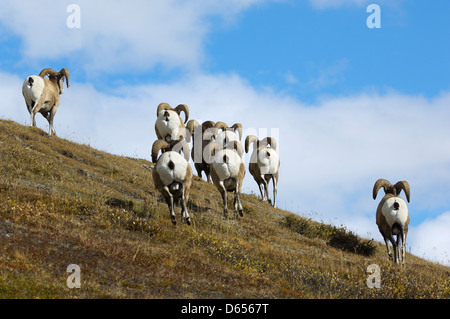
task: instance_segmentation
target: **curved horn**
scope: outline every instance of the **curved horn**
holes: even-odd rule
[[[224,130],[228,128],[228,125],[223,122],[219,121],[220,122],[215,123],[214,128],[221,129],[224,131]]]
[[[250,135],[246,137],[245,144],[245,152],[248,153],[249,151],[250,144],[255,143],[253,142],[258,142],[258,141],[257,137],[253,135]]]
[[[188,121],[189,117],[189,109],[187,105],[183,104],[179,104],[175,109],[175,110],[180,116],[180,114],[182,110],[185,114],[185,119],[184,123],[186,123]]]
[[[210,128],[214,127],[216,123],[212,121],[208,120],[210,121],[206,121],[202,123],[202,130],[203,132],[209,128]]]
[[[200,126],[200,125],[197,120],[192,119],[194,120],[190,120],[186,125],[186,129],[190,132],[189,133],[192,135],[195,129],[196,128]]]
[[[277,143],[275,139],[271,137],[267,137],[263,139],[262,142],[265,146],[270,145],[271,148],[275,150],[276,150],[277,146]]]
[[[173,145],[172,150],[181,154],[181,152],[183,152],[185,160],[188,161],[189,161],[190,157],[190,149],[188,143],[184,140],[180,140],[178,141],[174,141]]]
[[[384,179],[378,179],[375,184],[373,190],[373,199],[376,199],[377,194],[380,188],[383,187],[386,194],[387,193],[388,193],[390,188],[392,188],[392,184],[388,181]]]
[[[403,181],[398,181],[394,186],[394,187],[396,190],[397,194],[396,195],[398,196],[400,194],[401,190],[404,190],[406,197],[408,202],[410,202],[410,187],[408,183],[409,182]]]
[[[39,76],[44,77],[48,75],[50,79],[51,78],[53,77],[55,80],[58,75],[58,72],[50,68],[44,68],[39,74]]]
[[[162,102],[164,103],[160,103],[157,108],[157,116],[159,116],[159,114],[160,114],[162,110],[173,110],[173,109],[168,103]]]
[[[170,147],[170,145],[165,141],[160,139],[158,140],[157,140],[153,143],[152,148],[151,154],[152,156],[152,162],[155,163],[156,163],[158,158],[158,154],[161,149],[165,149],[164,150]]]
[[[239,135],[239,140],[241,140],[242,139],[243,127],[241,123],[236,123],[231,127],[233,130],[234,131],[238,131]]]
[[[69,70],[66,68],[62,68],[59,73],[60,78],[61,77],[64,77],[66,81],[67,88],[69,88]]]

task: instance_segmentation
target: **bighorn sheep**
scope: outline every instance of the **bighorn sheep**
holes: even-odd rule
[[[392,244],[394,252],[394,262],[399,264],[400,258],[400,240],[402,241],[401,250],[401,254],[402,264],[405,264],[405,243],[408,230],[408,225],[410,220],[407,205],[403,199],[399,197],[401,190],[404,190],[408,202],[410,202],[410,185],[405,181],[401,181],[393,185],[385,179],[380,179],[376,181],[373,190],[373,199],[375,199],[380,188],[383,187],[385,194],[378,206],[376,213],[376,222],[385,242],[389,258],[392,259],[392,255],[389,248],[388,239]],[[394,240],[393,235],[397,236],[396,241]]]
[[[186,104],[179,104],[174,110],[170,105],[166,103],[160,103],[157,109],[157,119],[155,125],[155,129],[158,139],[162,139],[168,142],[184,139],[186,136],[186,131],[185,124],[189,117],[189,110]],[[183,111],[185,114],[185,121],[182,120],[180,114]]]
[[[216,125],[213,121],[204,121],[201,125],[195,120],[191,120],[187,123],[186,127],[192,138],[192,145],[191,156],[194,163],[195,168],[199,177],[202,178],[202,171],[206,173],[207,182],[210,182],[210,163],[206,163],[204,154],[205,148],[209,143],[212,136],[208,131]],[[208,133],[209,138],[204,139]]]
[[[219,191],[221,193],[224,207],[224,216],[228,217],[228,208],[227,191],[234,191],[234,207],[235,215],[236,217],[238,212],[240,216],[243,216],[243,208],[241,202],[240,196],[243,180],[245,176],[245,168],[242,159],[243,152],[242,145],[237,141],[232,141],[224,148],[216,142],[213,141],[207,145],[207,154],[211,156],[207,161],[211,162],[211,177],[215,186]]]
[[[189,225],[191,224],[190,217],[188,212],[187,205],[189,198],[189,193],[193,177],[192,170],[188,162],[189,158],[189,146],[185,140],[173,141],[169,143],[161,139],[154,142],[152,148],[152,161],[155,163],[152,175],[155,186],[163,196],[169,208],[172,223],[176,226],[176,216],[174,210],[174,198],[181,199],[181,213],[184,221]],[[162,153],[158,159],[158,152]],[[181,150],[184,154],[184,158],[181,154]]]
[[[46,118],[49,123],[49,135],[56,134],[53,125],[53,120],[60,102],[60,96],[63,92],[64,79],[66,80],[67,88],[69,88],[69,73],[68,69],[64,68],[59,72],[57,72],[50,68],[46,68],[41,71],[39,75],[34,75],[27,77],[25,81],[23,82],[22,91],[27,107],[31,117],[31,126],[36,127],[35,115],[39,112]],[[46,80],[45,75],[50,78]]]
[[[248,135],[245,141],[245,152],[248,153],[249,151],[250,144],[253,144],[253,152],[250,158],[249,167],[249,171],[258,185],[261,195],[262,200],[271,203],[268,190],[268,184],[272,178],[273,186],[273,207],[276,207],[276,201],[278,177],[278,173],[280,165],[280,161],[276,149],[277,146],[275,138],[267,137],[262,140],[258,140],[256,136],[252,135]]]

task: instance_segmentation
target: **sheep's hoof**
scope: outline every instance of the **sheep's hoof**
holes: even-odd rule
[[[185,221],[189,227],[191,224],[190,217],[189,217],[185,219]]]
[[[240,216],[243,217],[243,210],[241,209],[238,211]]]
[[[173,217],[171,217],[171,220],[173,224],[174,225],[178,224],[177,223],[175,218]]]

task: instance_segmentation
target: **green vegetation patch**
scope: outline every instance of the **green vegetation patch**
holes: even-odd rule
[[[312,239],[318,238],[326,241],[328,245],[343,250],[366,256],[371,256],[375,254],[376,250],[376,244],[371,240],[363,240],[358,237],[351,231],[345,228],[344,226],[338,227],[315,222],[309,219],[299,217],[292,215],[288,215],[283,218],[282,224],[293,231]]]

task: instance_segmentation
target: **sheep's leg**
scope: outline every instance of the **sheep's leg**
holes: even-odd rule
[[[234,206],[235,216],[237,217],[238,206],[237,197],[237,193],[235,190],[234,195],[234,203],[233,201]]]
[[[166,186],[162,189],[166,192],[167,196],[167,202],[169,209],[172,223],[175,225],[176,225],[176,216],[174,210],[174,202],[172,194],[170,192],[168,187]]]
[[[402,264],[405,265],[405,261],[406,249],[405,245],[406,239],[406,234],[404,228],[402,228]]]
[[[399,247],[400,237],[401,236],[397,235],[397,239],[396,241],[392,240],[392,241],[394,248],[394,261],[397,265],[399,262]]]
[[[274,208],[278,207],[276,205],[277,187],[277,182],[275,178],[273,177],[272,181],[273,183],[273,206]]]
[[[234,208],[236,218],[237,216],[238,212],[240,216],[243,217],[243,208],[241,203],[240,196],[239,192],[236,190],[234,194]]]
[[[227,217],[228,215],[227,195],[227,192],[225,187],[224,186],[223,181],[220,181],[219,184],[220,185],[219,190],[222,196],[224,208],[224,216]]]
[[[36,127],[36,122],[35,118],[36,114],[40,111],[45,101],[43,101],[37,100],[31,112],[31,126]]]
[[[389,245],[389,243],[388,238],[384,237],[384,239],[386,247],[389,260],[392,260],[392,256],[393,257],[390,250]]]
[[[56,111],[54,107],[49,114],[49,117],[48,115],[47,119],[49,123],[49,134],[50,136],[54,134],[55,136],[56,134],[56,132],[53,125],[53,122]],[[53,111],[54,109],[55,111]]]
[[[185,188],[183,184],[182,185],[182,195],[181,200],[182,216],[184,220],[189,226],[191,225],[190,218],[187,208],[186,201],[185,192]]]
[[[241,217],[243,217],[243,209],[240,196],[241,190],[242,185],[239,180],[236,180],[235,198],[236,203],[237,205],[237,209],[235,208],[238,212]]]
[[[31,101],[31,104],[25,103],[27,104],[27,108],[30,114],[31,114],[33,108],[35,104],[35,101]]]
[[[271,203],[271,201],[269,197],[268,188],[268,184],[266,180],[264,175],[261,175],[261,179],[263,180],[264,186],[264,198],[263,200],[268,202]]]
[[[30,113],[30,125],[31,127],[35,127],[36,126],[35,117],[35,112],[34,114],[32,110]]]
[[[53,129],[53,124],[52,126],[53,121],[52,114],[51,112],[46,112],[42,111],[41,113],[47,120],[49,124],[49,136],[51,136],[54,130]]]
[[[402,228],[401,227],[400,232],[397,236],[398,255],[399,262],[400,264],[400,258],[403,266],[405,263],[405,235],[404,228]],[[401,245],[400,243],[401,240]]]
[[[235,195],[237,200],[237,209],[240,216],[243,217],[243,209],[240,196],[240,193],[236,191]]]
[[[36,105],[36,101],[32,101],[31,105],[29,106],[27,105],[30,115],[30,125],[31,127],[35,127],[36,126],[35,115],[37,113],[37,109],[35,113],[34,110]]]
[[[263,184],[262,183],[258,183],[258,186],[261,194],[261,198],[264,202],[266,200],[264,194],[263,188]]]
[[[35,127],[36,127],[36,121],[35,117],[38,111],[37,107],[38,105],[40,109],[40,105],[36,104],[34,108],[32,110],[30,114],[30,122],[31,122],[30,126]]]

